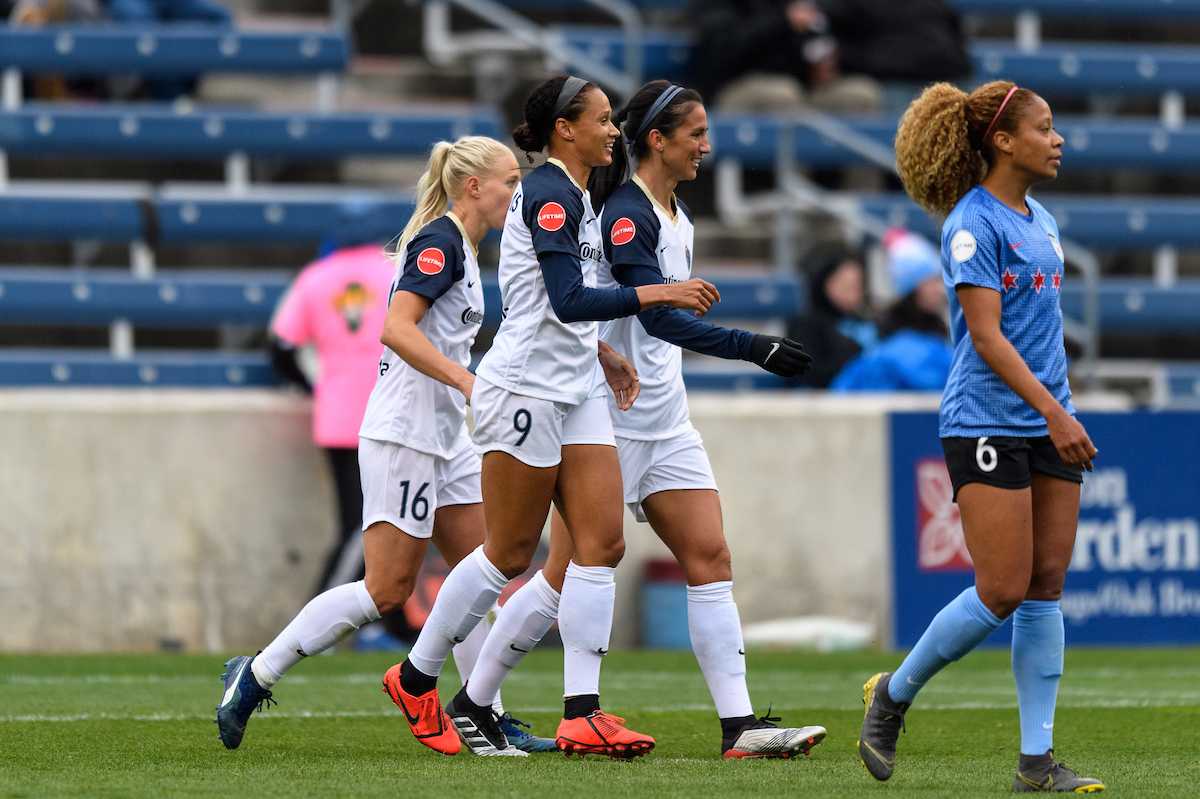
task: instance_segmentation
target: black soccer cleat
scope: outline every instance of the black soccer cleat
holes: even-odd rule
[[[870,774],[877,780],[885,781],[892,776],[895,764],[896,745],[899,734],[904,728],[904,716],[911,703],[897,703],[888,696],[887,686],[892,673],[880,673],[875,675],[863,686],[866,709],[858,744],[860,759]]]
[[[1106,786],[1099,780],[1080,776],[1063,764],[1053,760],[1053,749],[1042,755],[1021,755],[1018,769],[1013,788],[1013,792],[1059,792],[1088,793],[1104,791]]]

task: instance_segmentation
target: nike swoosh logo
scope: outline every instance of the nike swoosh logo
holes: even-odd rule
[[[457,637],[457,636],[452,638],[452,640],[455,644],[462,643],[464,639],[461,637]]]
[[[524,653],[528,653],[530,651],[528,650],[522,649],[515,646],[515,644],[510,643],[510,648],[515,651]]]
[[[308,657],[308,655],[300,649],[297,649],[296,652],[302,657]]]
[[[745,653],[744,649],[739,649],[738,652],[739,655],[745,655]]]
[[[604,656],[608,653],[608,649],[599,648],[595,651],[602,656]]]
[[[1049,730],[1054,728],[1053,722],[1048,724],[1044,722],[1042,724],[1043,729]]]
[[[472,287],[475,285],[474,281],[468,281],[467,283],[467,287]]]
[[[669,245],[667,246],[665,246],[658,251],[661,252],[659,253],[667,251],[665,250],[668,249]]]
[[[1011,249],[1015,250],[1024,243],[1023,242],[1023,241],[1013,244],[1009,244],[1009,245]]]
[[[768,354],[764,360],[764,363],[768,362],[770,359],[780,347],[780,343],[776,341],[772,346]]]
[[[923,683],[915,681],[910,677],[906,676],[906,681],[909,685],[916,686],[920,687]]]
[[[417,725],[420,719],[419,716],[410,715],[404,703],[402,695],[397,691],[397,698],[408,723],[413,726]]]
[[[249,660],[243,662],[238,670],[233,677],[225,691],[222,699],[221,706],[228,704],[232,700],[233,696],[237,689],[245,669],[249,664]]]

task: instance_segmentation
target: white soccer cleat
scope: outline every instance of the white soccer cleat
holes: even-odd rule
[[[780,727],[773,723],[781,719],[769,717],[769,710],[768,715],[758,719],[752,724],[742,729],[732,740],[722,738],[722,757],[732,759],[755,757],[764,758],[789,758],[799,754],[807,755],[812,748],[821,743],[828,733],[822,726],[807,726],[799,728]]]

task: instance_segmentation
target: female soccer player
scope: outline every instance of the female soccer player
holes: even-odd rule
[[[508,581],[528,569],[553,498],[570,526],[575,554],[567,568],[562,590],[560,624],[565,653],[565,711],[555,739],[564,751],[633,758],[652,749],[654,738],[626,729],[622,719],[600,711],[598,682],[602,657],[607,653],[615,590],[612,574],[624,551],[621,520],[621,477],[597,354],[624,409],[636,398],[638,386],[629,363],[598,343],[596,321],[629,316],[654,305],[667,304],[704,314],[720,295],[705,281],[603,290],[595,288],[601,249],[599,222],[585,187],[592,169],[610,163],[617,134],[607,97],[597,86],[565,74],[542,83],[525,103],[525,123],[513,133],[518,146],[530,154],[548,147],[550,160],[525,177],[510,206],[502,240],[499,274],[506,313],[492,346],[477,369],[474,444],[483,457],[482,482],[488,530],[487,542],[450,572],[428,620],[401,671],[401,687],[411,695],[431,690],[452,644],[465,636],[488,610]],[[474,701],[464,688],[445,708],[469,748],[480,755],[509,753],[491,708]]]
[[[948,215],[942,229],[943,278],[950,303],[955,353],[940,412],[940,435],[976,576],[975,583],[940,611],[896,672],[876,674],[864,686],[865,717],[859,741],[860,758],[873,777],[885,781],[893,773],[896,743],[907,711],[920,688],[945,665],[964,656],[1013,615],[1012,664],[1017,689],[1021,731],[1020,757],[1013,790],[1085,792],[1104,790],[1101,781],[1079,776],[1054,759],[1052,734],[1057,688],[1063,665],[1064,631],[1059,602],[1076,532],[1083,469],[1091,470],[1097,451],[1074,414],[1068,383],[1059,298],[1064,262],[1055,220],[1027,193],[1032,184],[1056,178],[1064,139],[1053,128],[1051,111],[1042,97],[1004,81],[995,81],[968,95],[948,84],[933,84],[912,103],[901,121],[895,146],[902,179],[910,196],[929,212]]]
[[[751,361],[776,374],[791,378],[806,371],[810,359],[797,344],[785,339],[716,327],[675,308],[658,307],[602,325],[600,338],[631,359],[639,374],[640,394],[629,411],[609,402],[624,486],[624,499],[639,521],[647,521],[682,564],[688,583],[688,621],[692,643],[721,720],[723,757],[788,757],[809,750],[826,736],[823,727],[780,728],[767,719],[754,717],[745,681],[745,656],[737,608],[733,598],[731,561],[722,526],[721,507],[711,467],[699,434],[690,422],[681,370],[682,347],[718,357]],[[601,287],[661,285],[690,279],[693,227],[690,210],[673,195],[678,182],[695,179],[700,161],[710,151],[706,113],[699,93],[660,80],[647,83],[614,118],[630,156],[636,160],[636,174],[618,187],[628,168],[624,147],[614,150],[613,165],[594,171],[593,202],[604,202],[601,225],[605,261],[600,271]],[[544,569],[508,600],[485,644],[466,692],[475,700],[490,702],[508,672],[542,637],[558,614],[558,595],[572,550],[561,518],[554,514],[550,557]]]
[[[272,700],[271,687],[299,660],[327,649],[366,623],[402,607],[412,591],[431,537],[448,563],[458,563],[484,540],[486,528],[481,500],[479,460],[471,449],[465,423],[465,405],[472,395],[474,378],[467,370],[471,347],[483,317],[483,297],[475,248],[489,230],[500,227],[521,175],[515,157],[504,144],[483,136],[436,144],[418,188],[417,208],[401,236],[397,270],[381,340],[386,345],[362,426],[359,453],[363,483],[365,580],[332,588],[311,600],[291,623],[256,657],[238,657],[226,663],[225,686],[216,721],[226,748],[238,748],[251,712]],[[460,746],[456,733],[436,715],[414,731],[432,746],[457,751]],[[437,705],[437,696],[406,699],[396,693],[397,676],[389,672],[383,685],[411,722],[418,705]],[[469,673],[487,630],[484,624],[456,654],[461,671]]]

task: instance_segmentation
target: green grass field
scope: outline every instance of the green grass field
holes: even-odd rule
[[[701,675],[689,653],[612,652],[601,679],[605,707],[659,740],[652,755],[630,763],[543,755],[517,760],[441,756],[417,743],[379,685],[392,656],[340,653],[303,662],[275,689],[280,705],[252,718],[242,748],[230,753],[219,743],[213,719],[223,658],[208,656],[0,656],[0,797],[327,796],[435,797],[784,796],[996,796],[1010,791],[1019,745],[1015,692],[1005,652],[983,650],[948,668],[926,688],[908,717],[908,732],[901,737],[897,773],[887,784],[875,784],[859,763],[854,747],[862,712],[860,686],[872,672],[898,665],[899,656],[868,653],[833,655],[750,653],[750,693],[760,713],[770,702],[787,723],[825,725],[830,737],[808,757],[792,761],[723,762],[718,758],[719,728]],[[1200,793],[1200,650],[1069,650],[1056,723],[1057,751],[1081,772],[1105,779],[1112,793],[1129,796],[1194,796]],[[545,735],[552,735],[561,713],[561,653],[535,651],[504,686],[506,706]],[[451,670],[441,680],[444,699],[458,686]]]

